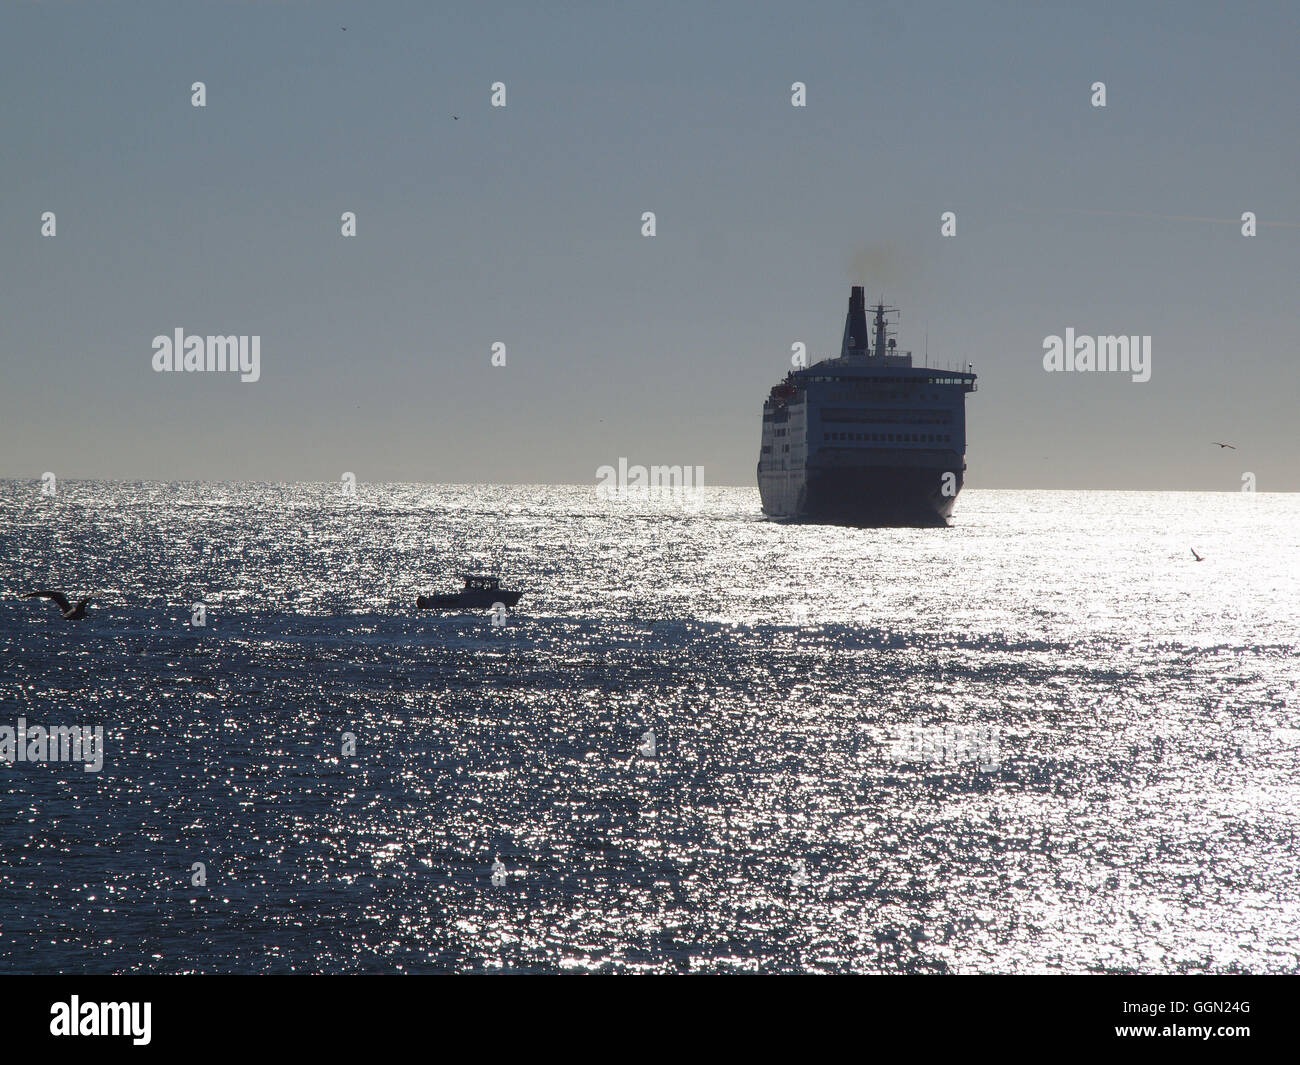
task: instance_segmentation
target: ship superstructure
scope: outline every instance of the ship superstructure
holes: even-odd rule
[[[898,351],[887,318],[897,310],[877,303],[872,332],[868,332],[864,288],[852,287],[840,355],[794,371],[772,389],[764,405],[758,480],[764,513],[774,517],[866,526],[946,525],[965,477],[965,395],[977,390],[975,373],[913,366],[911,352]]]

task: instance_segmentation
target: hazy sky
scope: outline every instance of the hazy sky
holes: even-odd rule
[[[95,5],[6,3],[0,13],[0,476],[133,479],[376,480],[594,483],[597,466],[618,462],[703,465],[707,483],[754,485],[762,401],[801,340],[816,358],[837,354],[850,284],[902,306],[900,344],[940,364],[974,362],[980,389],[967,400],[969,487],[1235,489],[1250,470],[1260,491],[1300,489],[1296,307],[1300,274],[1300,5],[739,3],[521,4],[172,3]],[[175,331],[261,336],[261,379],[152,371],[152,338]],[[1043,339],[1071,327],[1079,334],[1151,334],[1152,378],[1044,372]],[[1258,236],[1241,236],[1241,212],[1257,213]],[[342,212],[356,212],[358,236],[340,236]],[[957,236],[940,236],[940,215],[957,212]],[[807,107],[791,107],[792,82],[807,83]],[[206,83],[207,107],[191,107],[192,82]],[[1091,106],[1092,82],[1106,83],[1107,107]],[[642,212],[656,212],[657,236],[641,236]],[[56,212],[57,236],[40,236],[44,211]],[[505,83],[507,107],[491,107],[491,84]],[[492,343],[507,345],[507,366],[491,366]]]

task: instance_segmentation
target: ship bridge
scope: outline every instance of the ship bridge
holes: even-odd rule
[[[874,327],[869,334],[866,316],[865,293],[863,286],[852,286],[840,355],[794,372],[790,376],[791,382],[801,384],[840,381],[859,383],[895,383],[960,386],[965,393],[977,391],[976,376],[972,370],[956,371],[913,366],[912,351],[898,351],[895,338],[889,336],[888,315],[898,313],[897,309],[878,303],[874,309]]]

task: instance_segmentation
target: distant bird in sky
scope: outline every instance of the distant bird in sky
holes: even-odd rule
[[[348,27],[340,27],[342,31],[346,32],[347,28]]]
[[[458,121],[458,116],[453,115],[453,120]]]
[[[81,599],[73,606],[62,592],[56,590],[42,589],[25,594],[22,598],[31,598],[38,597],[50,599],[58,606],[64,618],[70,620],[77,620],[85,617],[87,605],[92,601],[90,596]]]
[[[1227,443],[1218,442],[1216,441],[1211,444],[1215,444],[1221,448],[1236,449],[1235,446]]]
[[[1199,555],[1195,550],[1196,549],[1191,549],[1191,553],[1193,554],[1195,560],[1199,562],[1204,560],[1204,557]]]

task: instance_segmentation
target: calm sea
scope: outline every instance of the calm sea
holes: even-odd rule
[[[0,482],[0,726],[103,726],[103,769],[55,761],[0,763],[0,972],[432,971],[1279,972],[1300,968],[1300,586],[1300,495],[965,491],[949,530],[856,530],[766,522],[754,490],[717,488],[647,499],[598,500],[590,487],[360,485],[351,499],[336,485],[59,483],[56,498],[42,498],[39,482]],[[525,597],[500,626],[490,612],[416,613],[415,595],[454,590],[467,571],[493,571]],[[100,597],[86,620],[66,622],[49,602],[17,598],[38,585]]]

